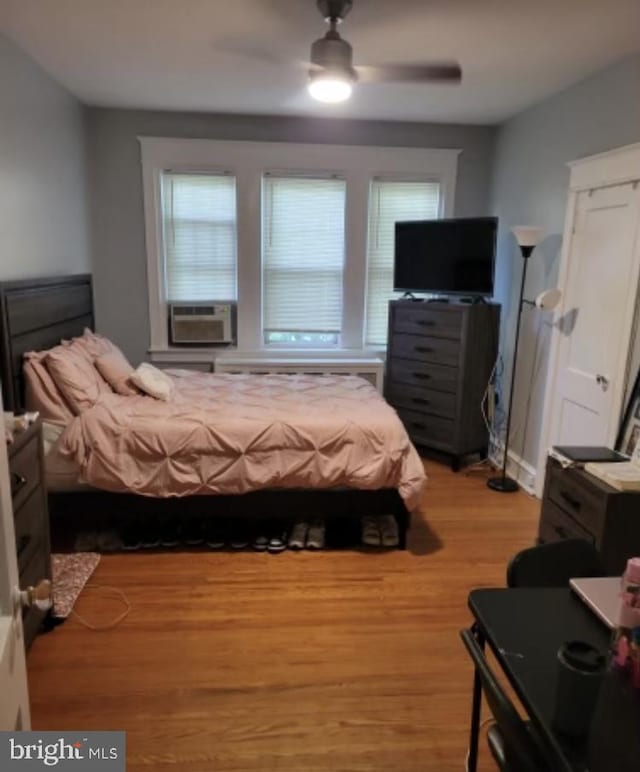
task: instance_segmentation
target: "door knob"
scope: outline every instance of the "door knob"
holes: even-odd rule
[[[51,609],[53,605],[53,593],[51,580],[43,579],[37,585],[28,587],[24,590],[16,589],[15,595],[16,603],[16,608],[30,608],[35,607],[42,611],[47,611]]]
[[[603,390],[607,389],[609,385],[609,378],[601,374],[597,374],[596,377],[596,382],[601,386]]]

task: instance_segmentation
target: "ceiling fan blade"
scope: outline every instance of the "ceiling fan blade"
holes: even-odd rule
[[[433,62],[435,63],[409,64],[392,64],[376,66],[355,66],[359,81],[363,83],[402,82],[415,83],[436,82],[456,84],[462,80],[462,71],[460,65],[455,62]]]
[[[294,66],[299,68],[308,69],[313,65],[307,60],[295,59],[264,47],[264,48],[227,41],[216,41],[213,47],[215,51],[224,55],[239,57],[273,65],[290,67]]]

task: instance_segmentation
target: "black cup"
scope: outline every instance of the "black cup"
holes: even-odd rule
[[[576,737],[587,734],[607,666],[606,656],[599,650],[588,643],[581,641],[570,641],[564,643],[558,651],[558,674],[553,718],[552,722],[555,729],[565,734]]]

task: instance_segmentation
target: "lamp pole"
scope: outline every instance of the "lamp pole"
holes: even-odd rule
[[[518,309],[510,387],[502,469],[500,476],[488,479],[487,486],[493,490],[504,493],[517,491],[519,487],[518,483],[507,476],[508,454],[515,380],[517,365],[519,338],[528,261],[538,241],[540,229],[528,227],[515,227],[513,232],[518,242],[523,260],[523,265],[518,304]]]

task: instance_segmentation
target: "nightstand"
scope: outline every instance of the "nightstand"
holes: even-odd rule
[[[619,491],[581,469],[573,467],[563,468],[558,461],[550,457],[547,462],[545,483],[539,527],[539,542],[544,543],[570,538],[584,539],[591,542],[598,550],[604,567],[608,574],[614,575],[623,573],[628,558],[640,556],[640,492]]]
[[[44,482],[44,460],[42,444],[41,424],[38,420],[26,430],[15,434],[13,443],[8,444],[9,470],[14,518],[17,557],[20,585],[22,589],[36,585],[43,579],[51,579],[51,561],[49,523],[46,488]],[[34,607],[23,610],[25,645],[28,649],[46,613]]]

